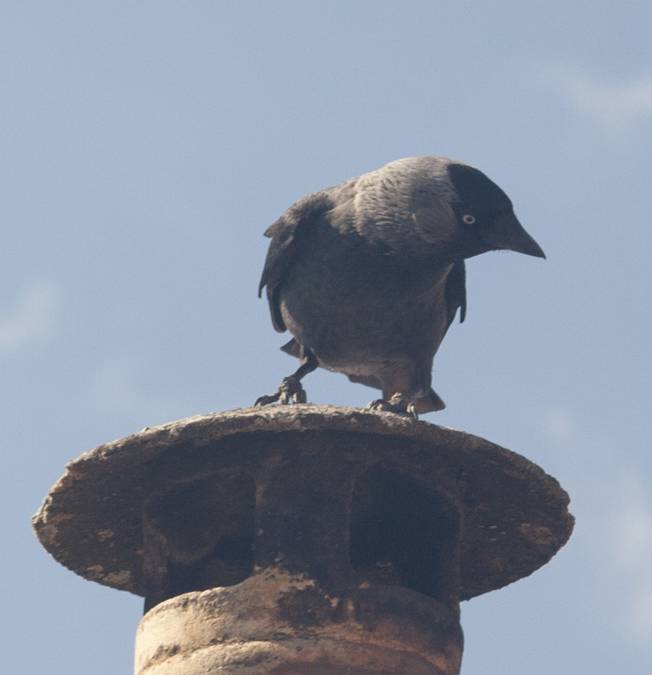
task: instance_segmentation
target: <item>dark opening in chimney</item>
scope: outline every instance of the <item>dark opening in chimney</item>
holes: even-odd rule
[[[146,544],[147,554],[159,561],[158,567],[161,571],[157,596],[147,603],[147,609],[161,601],[187,592],[237,584],[250,576],[253,566],[253,552],[255,485],[251,477],[243,473],[224,472],[215,474],[178,486],[150,500],[146,507],[149,535]]]
[[[455,508],[441,496],[412,479],[406,477],[390,466],[376,465],[358,478],[353,494],[350,547],[351,565],[372,583],[403,586],[437,599],[444,603],[457,602],[456,557],[455,545],[458,529],[458,518]]]

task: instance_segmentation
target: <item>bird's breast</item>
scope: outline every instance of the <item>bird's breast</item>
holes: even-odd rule
[[[378,362],[416,358],[434,354],[446,330],[445,280],[451,265],[430,266],[381,254],[370,254],[354,244],[335,250],[331,242],[322,242],[322,246],[312,248],[297,261],[279,289],[280,310],[287,327],[302,345],[314,351],[323,366],[349,374],[362,374],[373,371]]]

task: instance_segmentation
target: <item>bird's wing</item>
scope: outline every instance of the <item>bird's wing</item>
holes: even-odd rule
[[[267,296],[274,328],[279,332],[284,332],[286,328],[281,315],[278,299],[278,292],[285,274],[292,264],[298,251],[298,243],[308,232],[311,224],[319,220],[320,216],[330,208],[330,200],[324,192],[318,192],[306,196],[296,202],[275,222],[263,233],[271,239],[258,289],[258,295],[261,296],[263,288],[267,286]]]
[[[460,323],[465,320],[467,303],[466,300],[466,281],[465,262],[462,260],[455,263],[446,281],[445,293],[447,317],[447,328],[451,325],[459,307],[460,313]]]

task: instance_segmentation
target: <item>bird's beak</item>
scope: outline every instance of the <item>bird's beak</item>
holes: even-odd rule
[[[513,213],[499,220],[492,229],[491,236],[492,241],[490,243],[497,248],[502,249],[506,249],[525,254],[541,258],[546,258],[545,253],[536,241],[527,232]]]

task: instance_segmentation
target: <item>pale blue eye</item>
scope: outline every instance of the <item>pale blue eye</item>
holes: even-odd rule
[[[462,219],[465,224],[471,225],[475,223],[476,219],[473,215],[469,214],[465,214]]]

